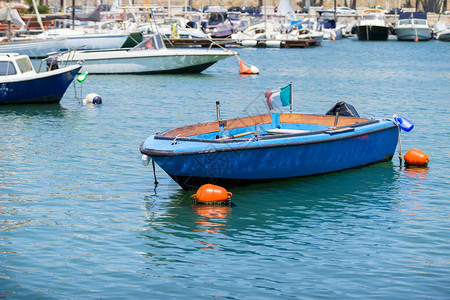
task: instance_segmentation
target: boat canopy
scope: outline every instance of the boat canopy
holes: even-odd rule
[[[413,12],[409,13],[400,13],[399,17],[400,21],[402,19],[422,19],[426,20],[427,18],[427,14],[422,12]]]
[[[28,56],[24,55],[20,55],[16,53],[5,53],[0,55],[0,76],[7,76],[27,73],[30,72],[35,72],[34,68]]]
[[[130,51],[137,50],[157,50],[164,49],[166,48],[163,40],[161,35],[156,33],[151,35],[140,43],[131,49],[130,50]]]

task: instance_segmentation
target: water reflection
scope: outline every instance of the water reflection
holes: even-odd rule
[[[405,174],[407,178],[411,178],[426,179],[429,171],[429,168],[427,167],[407,167],[403,170],[405,170]]]
[[[44,117],[63,118],[68,110],[62,106],[58,103],[52,103],[50,104],[33,104],[25,105],[21,104],[15,105],[4,105],[0,106],[0,116],[4,116],[11,117],[15,116],[24,117],[37,117],[35,116]]]
[[[197,217],[194,222],[199,226],[194,231],[201,232],[205,232],[217,234],[223,234],[229,226],[225,223],[229,217],[229,214],[231,214],[231,206],[207,205],[195,205],[193,207]]]
[[[230,226],[227,222],[229,217],[230,217],[232,208],[228,204],[227,206],[211,205],[196,205],[192,207],[197,215],[194,220],[194,221],[197,226],[193,231],[199,232],[217,234],[225,234],[227,230],[229,230]],[[224,245],[205,242],[197,239],[197,241],[208,247],[201,248],[204,250],[219,250]]]
[[[236,197],[233,207],[227,206],[193,205],[189,197],[195,192],[186,192],[167,183],[176,190],[169,191],[162,189],[163,193],[150,196],[146,201],[146,209],[148,230],[157,231],[159,238],[152,243],[166,244],[175,239],[189,239],[201,244],[200,249],[215,250],[222,250],[230,240],[243,238],[266,243],[267,241],[288,238],[295,232],[323,227],[326,223],[335,224],[337,219],[356,225],[361,220],[375,220],[395,207],[399,188],[398,180],[400,171],[391,163],[385,163],[364,168],[312,177],[279,181],[236,188],[231,191]],[[146,235],[150,239],[154,239],[154,235]]]

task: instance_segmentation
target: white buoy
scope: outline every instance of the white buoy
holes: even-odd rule
[[[277,40],[270,40],[266,41],[266,47],[269,48],[280,48],[281,46],[281,41]]]
[[[144,166],[147,166],[148,165],[150,161],[150,157],[146,156],[148,155],[143,154],[141,158],[141,161]]]
[[[251,69],[252,74],[259,74],[260,71],[259,70],[256,66],[252,65],[251,65],[250,69]]]
[[[83,99],[83,104],[89,103],[96,104],[100,104],[102,103],[102,99],[98,94],[94,93],[89,93],[91,94],[86,95],[85,99]]]
[[[242,46],[245,47],[256,47],[257,45],[257,40],[242,40],[241,43]]]

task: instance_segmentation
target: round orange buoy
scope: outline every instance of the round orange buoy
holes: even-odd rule
[[[418,42],[418,36],[416,36],[414,40],[414,42]]]
[[[196,199],[199,203],[209,203],[209,204],[213,203],[228,202],[232,196],[232,193],[227,191],[225,188],[215,185],[210,184],[207,184],[203,185],[198,189],[196,194],[192,195],[192,198]]]
[[[404,157],[405,163],[406,165],[419,166],[426,166],[430,160],[426,154],[422,151],[418,149],[414,148],[412,149],[411,149],[406,153]]]

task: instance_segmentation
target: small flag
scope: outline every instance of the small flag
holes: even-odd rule
[[[269,109],[272,110],[276,107],[280,107],[289,106],[291,103],[291,90],[290,85],[287,85],[287,86],[272,90],[269,90],[265,92],[265,96]]]
[[[84,72],[77,77],[77,81],[81,83],[82,82],[86,80],[88,73],[89,72]]]

